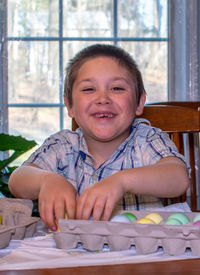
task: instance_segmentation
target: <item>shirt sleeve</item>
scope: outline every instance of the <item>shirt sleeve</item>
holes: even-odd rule
[[[63,170],[68,164],[68,160],[67,155],[71,155],[72,154],[68,154],[70,150],[70,144],[64,136],[58,133],[53,135],[46,139],[42,145],[22,164],[26,164],[31,163],[35,164],[43,169],[51,171],[56,172]]]
[[[152,127],[148,127],[149,129],[147,132],[145,139],[147,139],[141,144],[141,148],[143,159],[144,166],[145,165],[150,165],[154,164],[160,160],[162,158],[172,156],[180,158],[186,165],[190,170],[190,168],[184,156],[178,152],[177,148],[174,143],[170,138],[168,134],[157,128]]]

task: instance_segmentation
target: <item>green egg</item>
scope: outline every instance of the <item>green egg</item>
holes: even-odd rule
[[[137,219],[135,215],[133,213],[129,212],[124,212],[126,213],[121,214],[129,218],[130,221],[133,221]]]
[[[168,218],[166,222],[164,223],[167,225],[182,225],[182,224],[178,219],[174,218]]]
[[[184,214],[179,212],[177,212],[172,214],[167,218],[169,219],[174,218],[178,220],[183,224],[186,224],[190,222],[189,218]]]

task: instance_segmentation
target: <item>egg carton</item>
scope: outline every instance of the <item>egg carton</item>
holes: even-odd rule
[[[166,225],[165,222],[170,215],[175,212],[169,212],[155,211],[163,217],[164,221],[159,224],[141,224],[136,221],[153,212],[152,211],[123,211],[133,213],[137,218],[137,220],[128,223],[121,222],[76,220],[59,219],[58,223],[60,231],[54,233],[54,237],[57,247],[63,249],[71,249],[76,248],[79,243],[82,244],[83,248],[87,250],[94,251],[98,250],[101,251],[106,245],[111,251],[128,250],[131,246],[135,246],[137,253],[142,254],[146,254],[155,253],[159,247],[162,247],[165,253],[171,255],[181,255],[185,253],[186,248],[190,248],[193,255],[200,256],[200,226],[191,224],[193,219],[198,213],[193,212],[183,213],[192,221],[184,225]]]
[[[31,217],[33,204],[31,200],[16,199],[4,198],[0,198],[0,214],[1,218],[0,231],[0,249],[7,247],[9,244],[10,240],[15,239],[22,239],[33,236],[36,230],[37,223],[40,219],[36,217]]]

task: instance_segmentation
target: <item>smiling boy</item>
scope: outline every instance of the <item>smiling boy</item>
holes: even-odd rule
[[[141,75],[134,61],[129,54],[116,46],[97,44],[86,48],[81,51],[70,61],[66,71],[64,101],[70,117],[75,119],[79,126],[75,132],[68,130],[61,131],[49,137],[39,149],[34,152],[28,160],[11,175],[9,185],[11,192],[18,197],[39,200],[39,212],[46,225],[54,230],[56,229],[56,219],[63,218],[66,211],[69,218],[88,219],[92,215],[94,220],[108,220],[114,208],[131,209],[139,209],[154,206],[162,206],[162,198],[176,197],[184,193],[189,184],[188,173],[184,157],[178,153],[175,146],[166,133],[149,125],[144,119],[134,119],[136,115],[142,114],[146,96]]]

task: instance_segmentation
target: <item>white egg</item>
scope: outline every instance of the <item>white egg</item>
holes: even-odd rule
[[[110,221],[113,222],[127,222],[125,223],[130,222],[131,222],[129,218],[128,217],[121,214],[117,215],[111,218]]]

